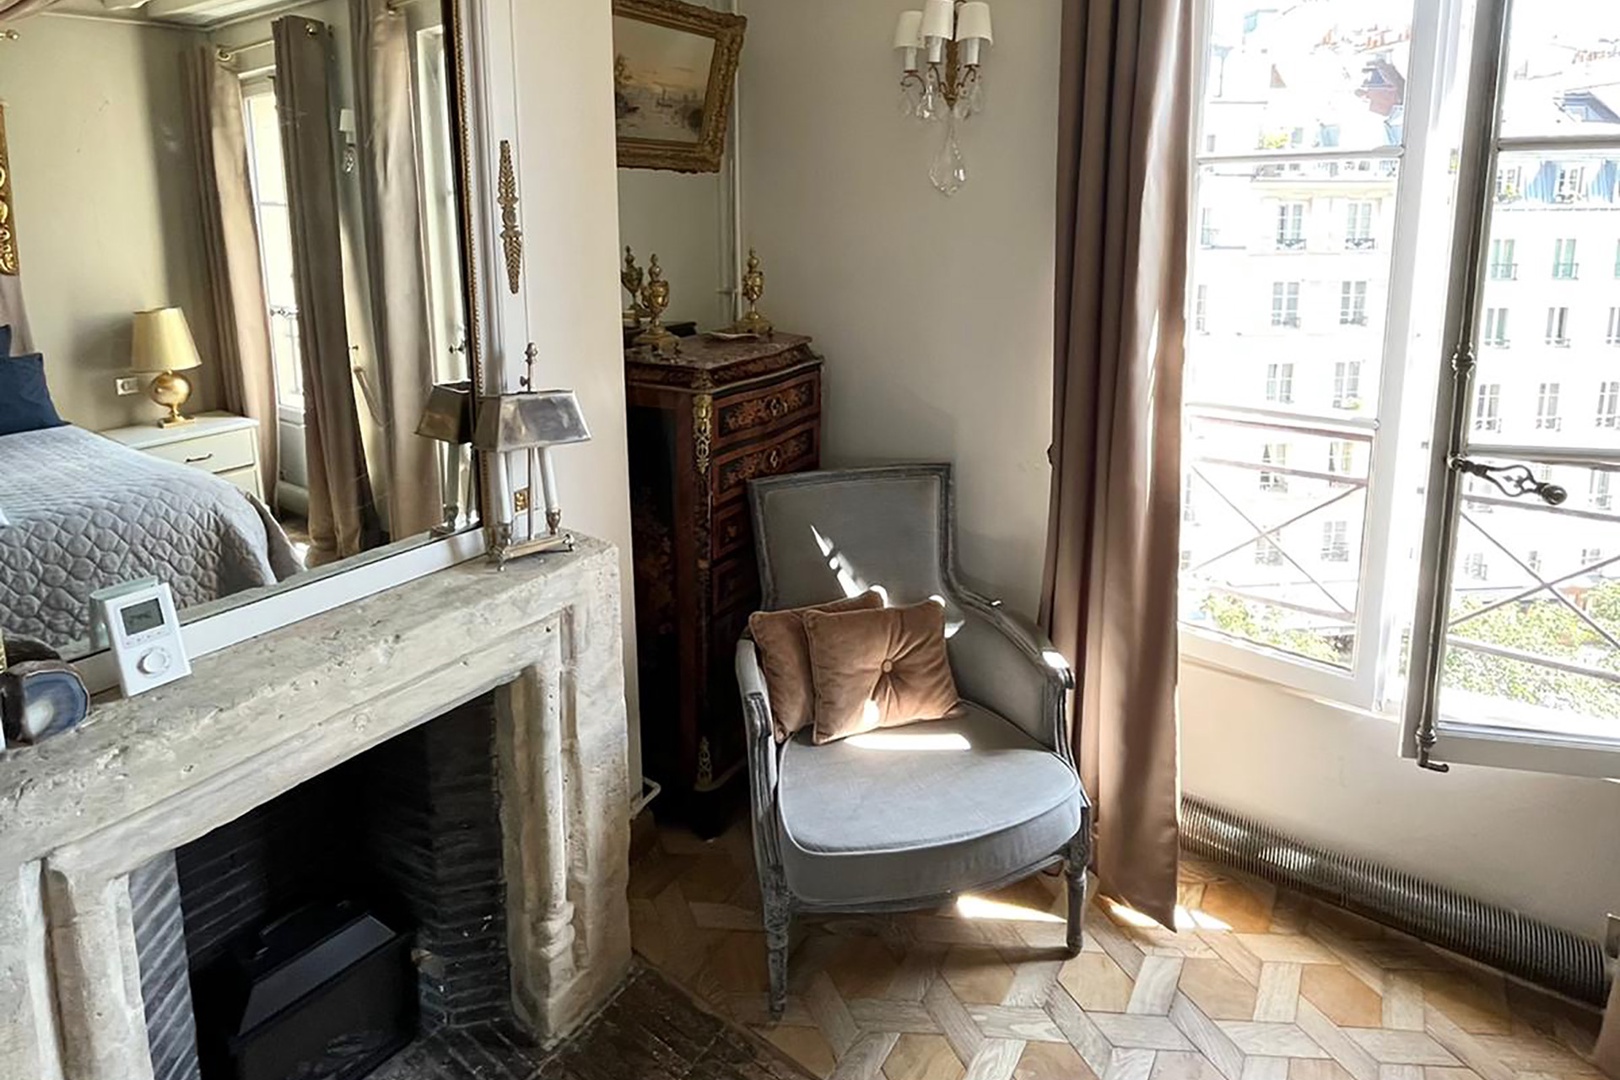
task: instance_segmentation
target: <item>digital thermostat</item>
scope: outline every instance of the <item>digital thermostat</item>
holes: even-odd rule
[[[146,582],[123,588],[104,591],[95,595],[97,622],[104,628],[118,664],[121,688],[127,698],[187,676],[191,673],[171,590],[166,582]]]

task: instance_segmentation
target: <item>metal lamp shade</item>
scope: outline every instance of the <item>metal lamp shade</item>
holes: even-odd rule
[[[485,397],[479,401],[477,419],[472,441],[475,447],[485,452],[505,452],[585,442],[591,437],[576,395],[572,390],[550,390]]]
[[[416,432],[420,436],[456,445],[472,442],[474,427],[473,391],[469,379],[447,383],[436,384],[432,387]]]

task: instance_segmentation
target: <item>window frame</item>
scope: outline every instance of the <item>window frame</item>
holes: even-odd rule
[[[263,238],[266,233],[264,210],[268,204],[261,198],[255,132],[251,114],[255,101],[267,98],[274,104],[276,100],[273,73],[268,71],[249,71],[238,76],[241,99],[250,202],[256,231],[261,238],[261,273],[268,282],[269,274],[263,251]],[[304,423],[304,403],[301,385],[296,393],[284,393],[282,364],[275,350],[277,322],[285,313],[276,305],[269,303],[267,295],[265,313],[272,344],[272,380],[278,417],[281,422],[299,424]],[[300,361],[295,357],[293,364],[294,383],[301,383]],[[296,353],[299,347],[295,324],[293,347]]]
[[[1609,429],[1620,428],[1620,380],[1601,380],[1599,384],[1597,409],[1595,415],[1594,426],[1601,429]]]
[[[1411,522],[1401,528],[1394,511],[1399,492],[1417,479],[1399,452],[1417,405],[1403,389],[1415,356],[1416,292],[1433,238],[1447,234],[1423,219],[1424,192],[1432,185],[1450,185],[1449,147],[1435,142],[1443,123],[1444,69],[1449,60],[1441,27],[1459,25],[1463,0],[1414,3],[1402,144],[1370,150],[1330,147],[1232,153],[1197,153],[1205,108],[1205,50],[1212,14],[1212,0],[1195,0],[1193,129],[1189,216],[1198,207],[1205,165],[1261,163],[1294,164],[1355,162],[1370,172],[1386,161],[1395,170],[1394,209],[1384,208],[1390,235],[1389,272],[1379,353],[1377,419],[1329,410],[1321,414],[1187,402],[1183,418],[1242,413],[1295,428],[1337,427],[1367,441],[1371,447],[1362,507],[1363,530],[1348,542],[1360,547],[1359,580],[1353,626],[1358,649],[1349,668],[1294,655],[1187,622],[1179,623],[1182,656],[1196,663],[1234,672],[1368,712],[1387,712],[1396,676],[1401,624],[1410,617],[1410,574],[1393,572],[1391,553],[1399,543],[1417,540]],[[1199,255],[1195,241],[1189,240],[1190,267]]]
[[[1558,381],[1544,381],[1538,384],[1534,430],[1551,431],[1561,431],[1563,426],[1560,408],[1562,392],[1562,383]]]
[[[1369,326],[1368,303],[1370,291],[1368,279],[1341,278],[1339,326]]]
[[[1606,778],[1620,777],[1620,740],[1507,727],[1440,715],[1439,698],[1454,565],[1461,473],[1450,464],[1467,449],[1474,352],[1474,321],[1487,272],[1487,246],[1495,189],[1489,178],[1499,174],[1502,154],[1533,151],[1620,151],[1620,136],[1514,136],[1500,130],[1510,59],[1511,20],[1524,0],[1479,0],[1471,39],[1458,45],[1467,50],[1468,74],[1458,166],[1444,332],[1436,360],[1448,369],[1437,373],[1427,469],[1425,526],[1419,547],[1409,672],[1401,716],[1399,753],[1423,768],[1444,772],[1457,764]],[[1579,201],[1565,197],[1565,170],[1561,168],[1554,202]],[[1539,479],[1548,475],[1544,467],[1532,469]]]
[[[1507,335],[1510,309],[1506,305],[1486,308],[1482,333],[1482,343],[1492,348],[1508,348],[1511,344],[1511,338]]]

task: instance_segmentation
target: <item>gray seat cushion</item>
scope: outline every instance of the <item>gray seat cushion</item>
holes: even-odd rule
[[[790,891],[805,902],[842,905],[880,904],[948,895],[997,882],[1061,850],[1080,828],[1083,794],[1076,774],[1069,765],[993,712],[969,704],[961,717],[881,731],[817,748],[804,732],[783,747],[778,790],[783,868]]]

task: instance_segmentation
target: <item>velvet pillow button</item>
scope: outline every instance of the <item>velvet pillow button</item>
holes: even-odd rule
[[[882,663],[881,668],[882,672],[886,674],[892,673],[894,666],[894,661],[891,659],[885,659]]]

